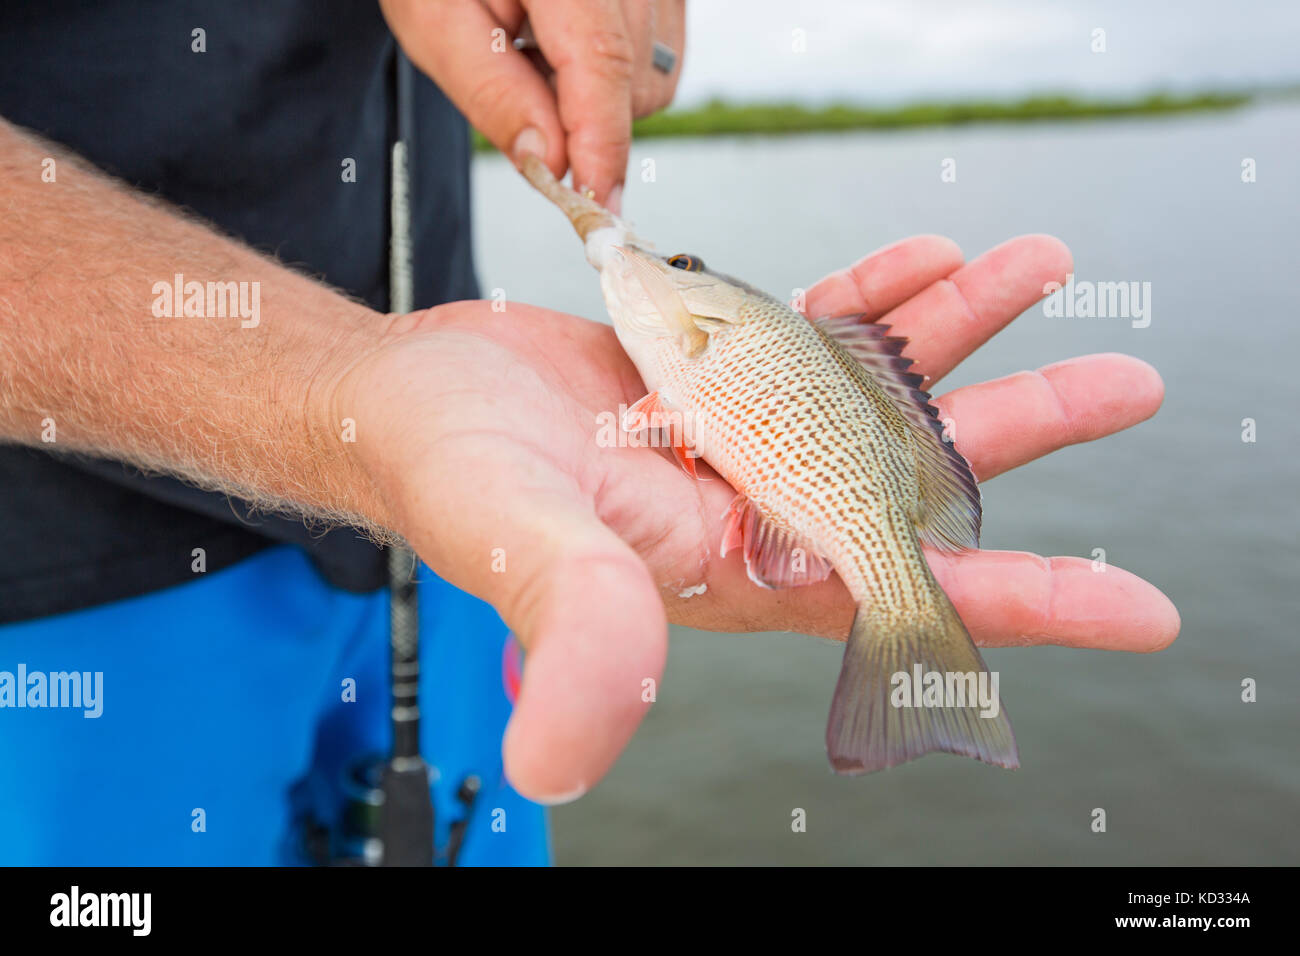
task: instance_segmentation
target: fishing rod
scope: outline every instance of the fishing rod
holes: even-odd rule
[[[473,772],[462,779],[454,796],[465,812],[448,826],[448,839],[440,854],[435,845],[435,815],[431,784],[439,772],[425,761],[420,750],[420,645],[418,590],[415,578],[420,559],[409,548],[393,546],[386,549],[388,583],[390,594],[389,672],[391,707],[392,751],[387,757],[371,754],[353,761],[342,774],[343,806],[337,830],[310,814],[301,821],[301,846],[307,858],[318,865],[369,866],[433,866],[437,861],[455,867],[483,781]],[[414,248],[411,225],[411,164],[414,140],[414,67],[398,47],[396,51],[397,134],[391,152],[391,212],[389,269],[390,311],[404,314],[414,309]]]
[[[307,821],[305,842],[314,861],[327,865],[397,866],[431,867],[434,862],[434,810],[430,786],[431,772],[420,751],[419,662],[420,645],[418,589],[415,578],[419,559],[410,549],[395,544],[386,548],[386,568],[390,599],[389,656],[390,716],[393,749],[387,758],[368,755],[348,766],[342,782],[345,794],[339,845],[335,846],[327,827],[314,820]],[[395,76],[397,100],[397,135],[391,151],[389,282],[389,310],[398,314],[413,311],[413,252],[410,217],[410,182],[407,152],[413,140],[411,65],[398,47],[395,52]]]
[[[393,746],[380,783],[383,800],[379,816],[383,866],[433,866],[434,849],[434,810],[430,788],[430,770],[420,752],[418,592],[415,579],[419,559],[407,547],[393,546],[387,550],[390,597],[390,675]],[[413,251],[410,217],[410,180],[407,153],[414,141],[413,92],[413,67],[398,47],[396,51],[397,135],[392,152],[390,259],[390,311],[404,314],[413,310]]]

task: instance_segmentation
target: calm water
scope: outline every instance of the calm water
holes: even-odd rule
[[[1012,774],[942,754],[859,780],[836,778],[823,756],[823,726],[841,655],[840,645],[789,634],[731,636],[676,629],[658,702],[619,765],[589,796],[554,813],[556,856],[560,863],[1080,863],[1247,864],[1300,862],[1295,814],[1300,797],[1300,634],[1297,627],[1300,442],[1294,379],[1300,351],[1296,282],[1300,271],[1300,106],[1274,105],[1233,114],[1087,124],[643,143],[632,160],[654,159],[657,183],[629,183],[624,211],[659,248],[697,252],[713,265],[781,295],[898,237],[932,231],[956,238],[970,258],[1013,234],[1050,231],[1072,246],[1079,279],[1151,282],[1152,322],[1142,330],[1121,319],[1054,319],[1033,308],[942,383],[946,389],[1093,351],[1125,351],[1155,364],[1167,383],[1167,401],[1157,418],[1114,438],[1066,450],[984,485],[984,546],[1088,557],[1101,546],[1109,561],[1152,580],[1173,598],[1183,617],[1182,637],[1167,651],[1149,656],[1049,648],[987,650],[1015,721],[1024,769]],[[478,162],[475,186],[481,280],[515,299],[604,319],[596,282],[566,224],[496,156]],[[957,159],[958,183],[941,184],[938,167],[945,156]],[[1241,703],[1241,680],[1258,680],[1258,703]],[[1257,160],[1258,183],[1240,182],[1242,158]],[[1106,808],[1108,833],[1090,832],[1090,812]],[[792,808],[807,811],[807,833],[791,833]],[[1257,420],[1258,442],[1242,443],[1241,420]]]

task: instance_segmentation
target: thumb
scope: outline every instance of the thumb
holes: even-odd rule
[[[435,81],[475,128],[512,160],[521,149],[540,155],[558,178],[565,173],[565,134],[558,114],[555,95],[544,78],[521,52],[514,49],[508,32],[479,0],[446,0],[435,4],[418,0],[383,0],[384,13],[407,58]]]
[[[652,701],[666,658],[667,620],[659,592],[640,557],[592,514],[577,508],[547,515],[544,521],[518,528],[523,563],[502,582],[515,592],[502,598],[526,651],[523,684],[505,737],[503,755],[507,777],[522,794],[540,802],[553,803],[576,799],[605,774],[626,745]]]
[[[661,676],[667,649],[667,618],[659,591],[641,557],[597,517],[591,500],[565,471],[523,444],[487,436],[459,438],[457,449],[439,448],[438,472],[446,481],[438,495],[422,496],[416,510],[426,515],[427,538],[411,541],[437,574],[491,603],[525,647],[523,682],[504,740],[505,772],[518,792],[539,802],[554,803],[576,798],[605,774],[637,728]],[[458,418],[463,428],[475,424]]]

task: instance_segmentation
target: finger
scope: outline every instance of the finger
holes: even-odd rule
[[[905,239],[869,254],[850,267],[834,272],[813,285],[807,292],[805,314],[811,318],[834,315],[865,314],[867,319],[873,321],[958,270],[964,261],[960,248],[950,238],[934,235],[924,235]]]
[[[655,24],[657,19],[654,3],[649,0],[626,0],[622,5],[624,22],[632,45],[633,56],[630,80],[632,114],[633,118],[652,111],[656,88],[655,77],[660,74],[653,68],[653,49]]]
[[[632,75],[636,53],[617,0],[579,3],[575,0],[559,0],[550,4],[529,4],[529,18],[541,49],[554,70],[560,119],[566,134],[566,151],[576,187],[593,191],[598,202],[605,203],[614,187],[624,183],[631,139],[632,103]]]
[[[977,551],[948,554],[927,550],[928,563],[978,645],[995,646],[1050,644],[1084,648],[1148,652],[1164,649],[1177,637],[1181,624],[1177,609],[1159,589],[1127,571],[1076,557],[1045,557],[1021,552]]]
[[[624,5],[624,15],[636,49],[636,61],[633,73],[633,113],[635,118],[646,116],[663,108],[671,102],[680,76],[684,53],[684,0],[628,0]],[[667,74],[654,65],[655,42],[662,44],[675,54],[675,63]]]
[[[521,794],[540,803],[564,802],[580,796],[603,776],[626,745],[649,706],[643,698],[644,680],[660,681],[666,656],[667,624],[659,592],[642,560],[595,516],[588,505],[565,491],[544,490],[524,480],[497,489],[492,480],[476,482],[474,501],[495,500],[499,509],[487,515],[463,508],[463,520],[444,525],[445,532],[463,543],[481,542],[469,552],[502,557],[501,571],[472,589],[497,608],[526,649],[523,681],[502,748],[506,775]],[[509,473],[520,479],[528,472],[513,467]]]
[[[1160,407],[1165,389],[1157,371],[1142,360],[1120,354],[1099,354],[1070,359],[1041,368],[955,390],[935,400],[957,450],[968,459],[978,480],[986,480],[1065,446],[1094,440],[1134,425],[1152,416]]]
[[[488,10],[494,19],[504,27],[512,40],[520,34],[522,25],[527,16],[521,0],[479,0]]]
[[[533,576],[526,611],[519,617],[527,648],[522,686],[504,739],[504,770],[516,789],[533,800],[550,804],[577,799],[608,771],[631,737],[649,706],[645,681],[660,681],[666,656],[667,622],[658,590],[641,560],[626,544],[588,513],[548,516],[546,533],[536,537],[548,545],[539,564],[522,569]]]
[[[1112,565],[1094,572],[1092,561],[1070,557],[1046,558],[1018,552],[972,551],[955,554],[926,549],[926,559],[978,644],[989,646],[1049,644],[1146,652],[1166,647],[1177,635],[1180,623],[1176,609],[1158,588]],[[774,590],[757,588],[749,582],[740,555],[708,560],[705,592],[682,600],[665,593],[670,620],[686,626],[722,631],[783,629],[843,640],[856,610],[846,588],[836,576],[814,585]],[[710,539],[720,534],[726,489],[708,490],[700,532]]]
[[[882,316],[879,321],[890,326],[893,333],[910,340],[903,354],[917,361],[917,371],[927,376],[927,388],[1044,295],[1045,284],[1063,281],[1072,268],[1071,255],[1063,243],[1053,237],[1034,235],[1009,240],[940,280]]]
[[[1045,644],[1140,652],[1160,651],[1175,639],[1181,626],[1178,612],[1163,592],[1136,576],[1111,565],[1096,571],[1091,561],[1074,557],[1046,558],[1027,553],[990,551],[940,552],[926,548],[927,561],[978,645],[987,646],[1023,646]],[[666,600],[670,619],[682,625],[712,630],[762,630],[783,629],[844,640],[854,613],[853,603],[838,577],[803,587],[775,590],[759,589],[746,581],[743,560],[730,557],[710,562],[707,593],[684,601]],[[743,595],[741,602],[726,596]]]
[[[385,15],[405,53],[417,67],[433,79],[476,129],[506,155],[515,160],[521,133],[533,129],[526,142],[532,144],[530,150],[542,156],[557,177],[565,173],[565,136],[553,91],[525,56],[512,47],[507,29],[477,0],[444,0],[438,3],[426,3],[421,0],[381,0]]]
[[[500,405],[455,403],[455,418],[443,421],[436,401],[426,415],[427,432],[444,436],[435,447],[409,450],[406,470],[435,479],[415,489],[394,519],[423,558],[443,579],[492,603],[526,649],[523,681],[504,743],[505,772],[517,790],[525,796],[548,804],[574,798],[602,777],[631,737],[649,704],[643,700],[644,681],[661,679],[667,644],[666,618],[659,592],[647,568],[634,551],[598,519],[588,498],[572,477],[552,460],[576,461],[589,451],[587,435],[578,430],[556,429],[542,453],[529,444],[500,438],[503,411]],[[556,403],[553,392],[502,349],[499,366],[510,369],[519,400]],[[480,339],[447,334],[439,352],[451,362],[483,355]],[[557,419],[581,415],[581,409],[554,407]]]

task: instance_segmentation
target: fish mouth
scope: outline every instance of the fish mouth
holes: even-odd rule
[[[658,274],[659,257],[631,243],[624,241],[611,245],[610,251],[618,262],[631,268],[635,268],[639,274],[644,274],[645,269]]]
[[[615,242],[608,246],[609,265],[616,269],[621,280],[634,282],[658,308],[660,312],[670,311],[675,313],[685,308],[669,278],[661,268],[661,261],[658,257],[627,242]]]

